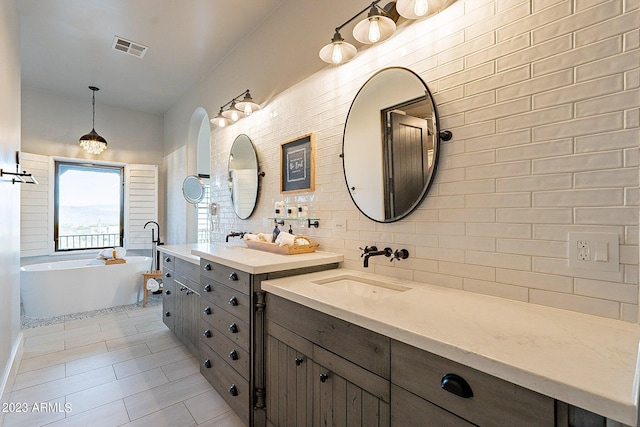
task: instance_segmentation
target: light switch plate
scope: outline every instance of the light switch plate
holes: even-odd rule
[[[569,235],[569,266],[576,269],[594,270],[603,271],[619,271],[619,236],[615,233],[577,233],[571,232]]]

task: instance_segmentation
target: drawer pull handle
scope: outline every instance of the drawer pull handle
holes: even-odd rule
[[[169,278],[172,277],[170,273],[166,273],[165,276],[165,277]]]
[[[166,257],[165,260],[165,262],[169,263],[170,261],[171,263],[171,258],[170,257]]]
[[[232,306],[238,306],[238,301],[236,297],[234,296],[232,297],[231,297],[228,303]]]
[[[208,338],[211,338],[212,336],[211,330],[209,329],[208,329],[204,331],[203,335]]]
[[[232,383],[228,390],[229,394],[232,396],[236,396],[238,395],[238,391],[236,385]]]
[[[166,290],[165,293],[167,295],[171,295],[171,290]]]
[[[238,333],[238,329],[236,324],[234,323],[233,323],[229,326],[228,331],[234,334]]]
[[[304,360],[301,358],[296,358],[294,359],[296,366],[300,366],[303,362]]]
[[[168,310],[165,314],[165,317],[170,317],[171,315],[171,314]]]
[[[211,311],[212,312],[210,307],[206,307],[203,311],[204,314],[207,315],[211,315]]]
[[[324,373],[320,374],[320,381],[323,383],[327,381],[328,377],[329,377],[327,373]]]
[[[212,269],[211,264],[207,263],[204,267],[203,269],[206,271],[211,271]]]
[[[203,361],[203,366],[206,368],[211,368],[211,363],[209,359],[205,359],[204,363]]]
[[[228,357],[232,360],[238,360],[238,355],[236,350],[234,349],[229,353]]]
[[[179,290],[181,291],[181,292],[186,290],[187,288],[183,286],[181,286]]]
[[[211,292],[212,289],[210,284],[208,284],[204,286],[204,291],[207,292]]]
[[[465,398],[469,398],[473,397],[473,393],[471,388],[465,379],[455,374],[451,373],[444,375],[441,381],[441,388],[460,397]]]
[[[236,272],[233,272],[229,275],[228,280],[231,281],[238,281],[238,276]]]

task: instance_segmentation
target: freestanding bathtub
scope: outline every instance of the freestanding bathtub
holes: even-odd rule
[[[124,264],[104,265],[103,261],[95,259],[60,261],[23,266],[20,273],[21,295],[25,315],[31,317],[51,317],[137,303],[142,293],[142,272],[150,270],[152,258],[144,256],[128,256]]]

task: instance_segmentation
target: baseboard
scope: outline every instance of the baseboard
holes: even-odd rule
[[[23,354],[23,345],[24,341],[22,332],[20,332],[12,348],[12,351],[3,371],[0,383],[0,402],[7,402],[11,393]]]

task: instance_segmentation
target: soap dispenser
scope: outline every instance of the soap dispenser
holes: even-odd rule
[[[280,232],[279,227],[278,229],[278,224],[276,223],[272,233],[273,233],[273,242],[276,242],[276,240]]]
[[[293,235],[294,234],[294,230],[293,232],[292,227],[290,223],[290,229],[289,227],[288,233]]]

